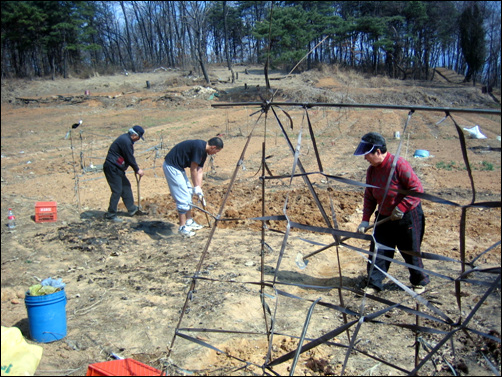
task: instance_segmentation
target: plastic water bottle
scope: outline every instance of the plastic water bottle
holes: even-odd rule
[[[13,212],[11,208],[9,208],[8,213],[8,228],[10,229],[14,229],[16,228],[15,217]]]

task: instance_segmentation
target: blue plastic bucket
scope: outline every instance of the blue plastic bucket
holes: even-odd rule
[[[419,150],[415,150],[413,158],[414,157],[423,157],[421,158],[429,157],[430,155],[429,151],[425,150],[421,150],[417,149]]]
[[[64,289],[62,290],[48,295],[32,296],[27,293],[25,297],[25,304],[27,309],[29,322],[30,336],[32,340],[43,343],[47,343],[62,339],[67,335],[67,326],[65,305],[67,301]]]

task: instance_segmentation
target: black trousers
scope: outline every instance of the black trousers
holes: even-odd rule
[[[111,190],[112,191],[109,203],[108,211],[105,215],[105,217],[110,218],[117,216],[117,206],[121,197],[128,211],[133,211],[136,207],[130,182],[126,176],[125,172],[111,163],[105,162],[103,169],[106,179]]]
[[[405,214],[401,220],[389,221],[376,227],[374,235],[377,242],[392,249],[379,248],[377,257],[374,265],[387,273],[392,262],[378,257],[382,255],[389,258],[394,258],[395,249],[397,246],[406,263],[416,267],[423,268],[422,258],[407,254],[402,251],[411,251],[419,254],[425,228],[425,219],[421,204]],[[375,267],[371,268],[373,264],[367,263],[368,279],[368,285],[376,288],[382,291],[385,274]],[[422,271],[409,267],[410,281],[411,285],[420,285],[424,286],[430,282],[428,275]],[[372,240],[370,247],[371,252],[375,250],[375,244]],[[386,218],[379,215],[378,220]]]

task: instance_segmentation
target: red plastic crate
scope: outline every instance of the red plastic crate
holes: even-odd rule
[[[53,222],[57,221],[57,203],[53,201],[51,202],[36,202],[35,207],[35,222],[39,223],[44,222]]]
[[[120,360],[114,360],[100,363],[90,364],[87,371],[86,376],[159,376],[163,373],[159,370],[133,359],[124,359]]]

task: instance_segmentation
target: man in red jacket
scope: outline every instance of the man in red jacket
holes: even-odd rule
[[[379,188],[369,187],[365,189],[362,221],[357,229],[358,233],[364,233],[369,226],[369,221],[372,214],[378,208],[375,214],[376,222],[390,216],[390,220],[374,228],[374,239],[378,244],[375,266],[371,263],[367,264],[368,277],[366,293],[373,294],[383,289],[383,281],[388,270],[391,262],[378,257],[383,256],[393,259],[396,246],[399,249],[406,263],[419,268],[423,268],[422,260],[419,256],[425,227],[425,219],[420,199],[412,196],[405,196],[389,189],[384,199],[385,190],[395,157],[387,151],[385,137],[375,132],[371,132],[364,135],[354,154],[363,156],[370,164],[366,177],[366,183]],[[399,189],[423,193],[423,186],[409,163],[400,157],[395,164],[395,169],[390,184],[390,189]],[[416,293],[423,293],[429,281],[428,275],[424,271],[409,267],[410,281]],[[375,242],[371,241],[370,251],[375,251]],[[410,251],[415,255],[409,255],[406,251]]]

